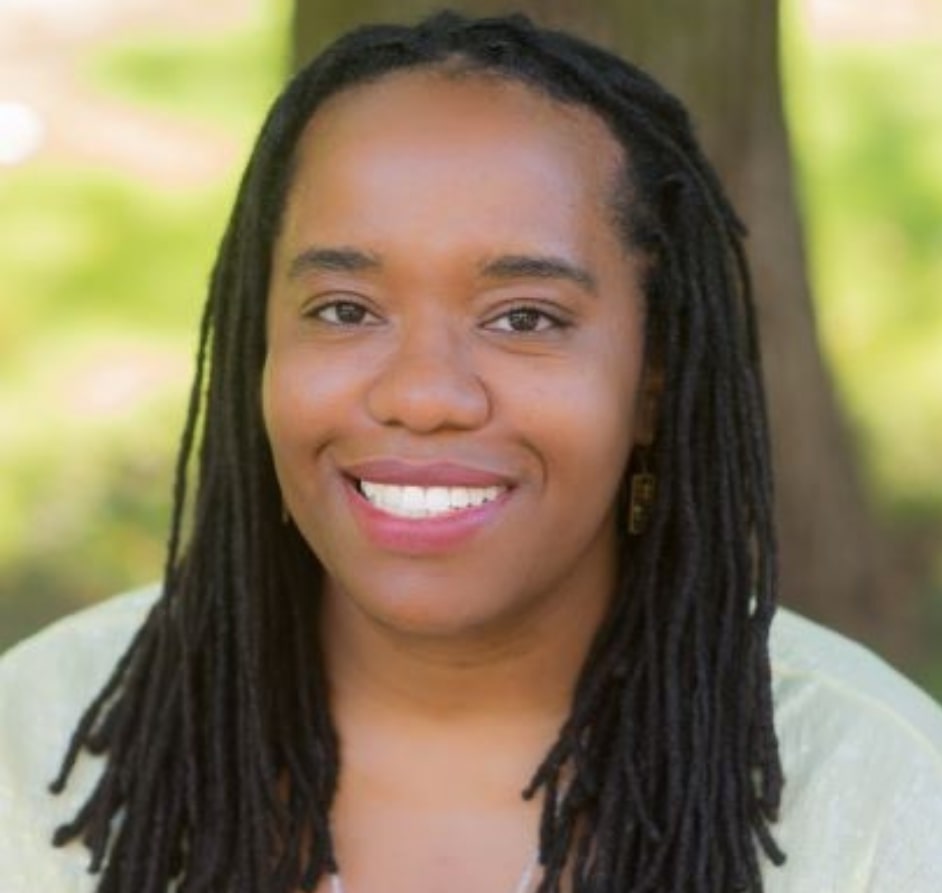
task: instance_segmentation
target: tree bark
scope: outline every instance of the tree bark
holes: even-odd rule
[[[826,363],[819,348],[794,185],[792,161],[781,96],[779,68],[778,3],[773,0],[730,0],[709,4],[698,0],[593,0],[523,0],[512,5],[545,24],[578,32],[640,64],[685,101],[698,124],[700,139],[751,232],[748,249],[754,273],[774,447],[784,602],[804,613],[865,640],[891,656],[899,656],[910,641],[911,613],[895,591],[898,586],[891,549],[869,506]],[[341,31],[365,21],[408,21],[439,6],[426,0],[362,0],[349,4],[296,1],[293,57],[299,65]],[[457,0],[451,7],[480,14],[510,11],[511,6],[500,0]]]

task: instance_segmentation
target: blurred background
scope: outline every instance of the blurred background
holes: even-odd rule
[[[173,468],[207,276],[240,173],[263,113],[294,63],[351,22],[411,12],[400,3],[291,3],[285,0],[0,0],[0,651],[61,614],[160,576]],[[614,40],[690,100],[708,146],[751,226],[781,481],[785,599],[802,610],[864,639],[942,698],[942,181],[942,0],[783,0],[779,5],[740,0],[727,8],[765,7],[776,15],[766,21],[703,22],[689,0],[610,5],[614,17],[572,23],[593,36],[628,35]],[[578,16],[566,2],[521,4],[556,23]]]

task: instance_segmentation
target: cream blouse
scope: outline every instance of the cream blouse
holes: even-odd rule
[[[924,694],[860,646],[786,611],[780,611],[773,626],[772,647],[775,704],[786,785],[776,839],[789,857],[784,868],[766,867],[765,893],[942,893],[942,710]],[[55,826],[73,814],[94,781],[101,763],[82,757],[67,791],[57,798],[46,793],[80,713],[105,680],[156,595],[153,587],[100,604],[60,621],[9,651],[0,661],[0,893],[93,893],[97,877],[87,874],[88,853],[79,843],[57,850],[48,843]]]

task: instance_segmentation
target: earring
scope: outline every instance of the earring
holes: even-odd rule
[[[291,517],[288,511],[287,506],[283,498],[282,497],[281,506],[281,520],[282,524],[286,526],[290,524]]]
[[[656,475],[647,469],[647,450],[639,450],[641,469],[630,476],[630,485],[627,523],[629,534],[636,536],[641,535],[648,527],[656,493]]]

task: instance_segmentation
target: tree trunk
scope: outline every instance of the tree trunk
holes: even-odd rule
[[[820,353],[808,281],[799,215],[794,192],[791,157],[781,98],[778,53],[778,4],[772,0],[733,0],[707,4],[697,0],[594,0],[525,0],[512,4],[544,24],[573,30],[611,48],[647,69],[685,101],[698,123],[701,140],[752,233],[748,244],[755,280],[773,436],[779,512],[783,596],[786,603],[807,614],[865,640],[894,656],[909,643],[910,613],[895,592],[890,549],[869,508],[828,371]],[[408,21],[439,6],[426,0],[360,0],[351,4],[296,1],[293,57],[299,65],[339,32],[365,21]],[[508,11],[509,5],[499,0],[466,0],[449,4],[456,9],[484,14]]]

